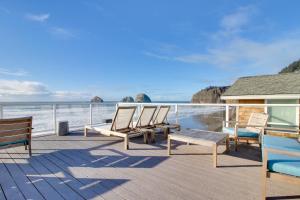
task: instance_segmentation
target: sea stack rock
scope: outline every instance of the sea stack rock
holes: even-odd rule
[[[206,88],[200,91],[193,95],[192,99],[192,103],[221,103],[222,101],[220,98],[223,93],[229,88],[229,86],[217,87],[212,86],[207,88]]]
[[[134,98],[130,96],[125,96],[127,97],[122,98],[121,102],[134,102]]]
[[[137,95],[135,99],[135,102],[142,103],[150,103],[151,101],[150,97],[147,95],[143,93],[141,93]]]
[[[103,99],[98,96],[96,96],[92,98],[91,101],[93,103],[102,103],[103,101]]]

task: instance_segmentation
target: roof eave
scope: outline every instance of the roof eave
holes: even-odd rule
[[[273,95],[247,95],[231,96],[224,96],[226,95],[221,96],[221,99],[224,100],[230,100],[247,99],[300,99],[300,94],[277,94]]]

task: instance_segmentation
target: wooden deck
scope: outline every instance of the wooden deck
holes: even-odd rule
[[[141,137],[130,142],[130,150],[123,151],[123,142],[119,139],[92,134],[88,137],[83,137],[83,133],[74,133],[64,137],[48,136],[33,139],[33,157],[29,159],[26,151],[21,147],[0,150],[0,199],[68,199],[72,200],[79,199],[173,199],[260,199],[261,178],[260,174],[261,166],[258,148],[240,145],[239,152],[232,152],[228,154],[223,154],[225,147],[221,146],[219,150],[218,163],[221,167],[213,168],[212,163],[211,148],[194,145],[181,145],[177,143],[173,146],[175,155],[167,158],[166,141],[159,138],[155,145],[144,145]],[[292,198],[300,198],[300,190],[297,186],[272,180],[271,188],[268,186],[268,196],[273,196],[274,200],[296,195]]]

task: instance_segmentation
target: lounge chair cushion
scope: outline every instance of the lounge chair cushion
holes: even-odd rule
[[[264,135],[262,139],[263,147],[271,148],[281,150],[289,151],[293,151],[300,152],[300,145],[297,141],[296,139],[281,137],[278,136]]]
[[[252,132],[248,130],[245,128],[239,128],[238,131],[237,136],[238,134],[238,137],[256,138],[260,137],[259,136],[259,133],[255,132]],[[223,127],[223,132],[228,134],[232,136],[234,136],[235,132],[234,134],[235,129],[233,128],[227,127]]]
[[[281,173],[289,175],[296,176],[300,177],[300,157],[283,155],[270,153],[268,155],[268,163],[267,161],[268,170],[275,172]]]
[[[269,153],[268,156],[268,169],[271,171],[300,177],[300,157],[295,156],[291,156],[279,154]],[[279,150],[295,152],[300,152],[300,144],[298,143],[296,139],[287,138],[275,136],[265,135],[263,137],[263,143],[262,148],[266,148],[265,147]]]
[[[21,139],[23,140],[19,140],[8,142],[0,142],[0,146],[4,146],[18,144],[22,144],[23,143],[24,144],[28,142],[26,139]]]

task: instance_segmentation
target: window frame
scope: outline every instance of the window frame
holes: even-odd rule
[[[300,111],[299,113],[300,108],[299,107],[295,107],[296,111],[295,124],[295,127],[299,127],[300,123],[299,118]],[[285,123],[269,122],[269,120],[267,124],[270,125],[288,126],[294,126],[294,125],[289,124]],[[264,100],[265,104],[268,104],[270,100],[288,100],[286,99],[266,99]],[[268,106],[265,106],[265,110],[264,108],[265,113],[269,114],[268,110],[269,112]],[[299,99],[287,99],[290,100],[294,100],[298,103],[297,104],[299,103]]]

